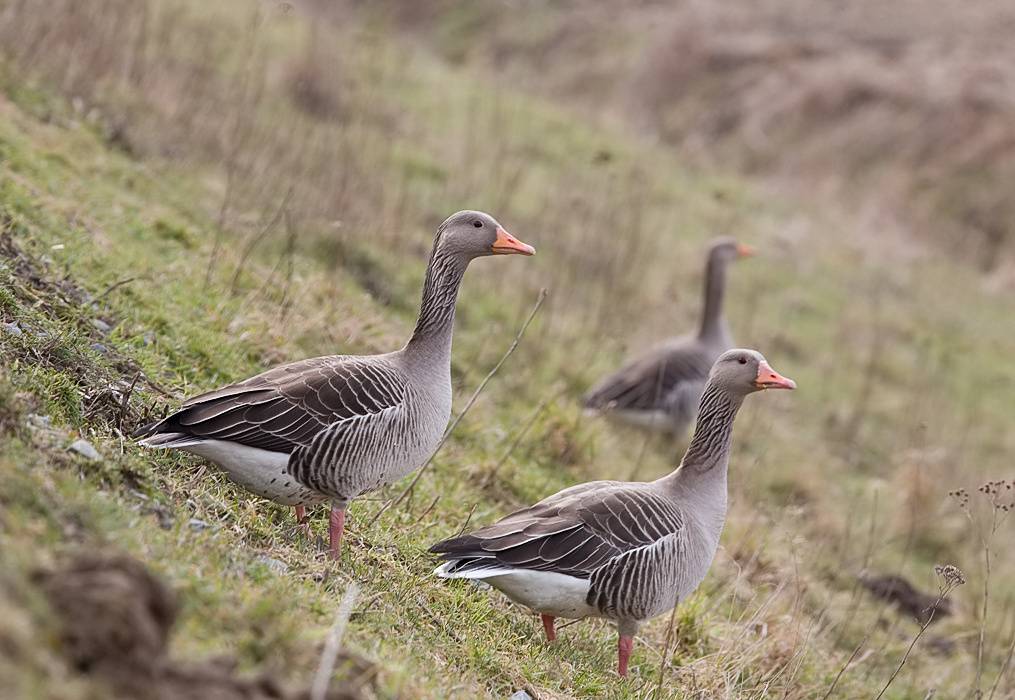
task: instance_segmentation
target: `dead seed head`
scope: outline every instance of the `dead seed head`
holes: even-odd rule
[[[960,569],[953,565],[936,565],[934,568],[936,574],[944,578],[944,586],[942,586],[942,591],[945,592],[965,583],[965,579],[963,574]]]
[[[948,492],[951,497],[955,498],[960,508],[966,509],[968,505],[970,496],[966,489],[962,488],[959,488]]]
[[[998,512],[1007,513],[1015,506],[1015,500],[1012,499],[1012,483],[1002,478],[1001,480],[989,481],[977,489],[987,497],[992,507]],[[1002,498],[1007,499],[1002,502]]]
[[[990,481],[982,485],[979,489],[982,492],[988,495],[995,496],[999,494],[1004,490],[1006,486],[1010,489],[1010,484],[1005,480],[997,480],[995,481]]]

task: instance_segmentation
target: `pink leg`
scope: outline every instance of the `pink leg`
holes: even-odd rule
[[[548,643],[553,643],[556,638],[554,627],[555,617],[541,613],[541,618],[546,635]]]
[[[618,644],[618,672],[620,676],[627,677],[629,660],[633,649],[633,637],[620,637]]]
[[[330,543],[329,555],[331,559],[338,560],[340,556],[341,540],[344,529],[345,515],[345,510],[336,510],[332,509],[330,513],[329,533]]]

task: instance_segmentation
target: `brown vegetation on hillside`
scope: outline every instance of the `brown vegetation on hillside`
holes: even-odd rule
[[[960,8],[941,3],[935,9],[959,20],[966,14],[999,21],[966,33],[957,24],[918,22],[928,7],[909,5],[910,14],[887,18],[872,2],[861,15],[852,4],[839,15],[820,8],[771,13],[683,11],[675,15],[668,30],[645,58],[632,89],[648,123],[664,138],[705,161],[783,177],[794,183],[862,199],[875,198],[916,219],[912,225],[947,245],[946,250],[968,254],[986,271],[1013,254],[1015,206],[1007,187],[1015,173],[1015,35],[1010,30],[1015,20],[1011,6]]]
[[[954,0],[828,3],[773,0],[763,3],[598,2],[539,8],[537,3],[484,4],[483,9],[452,2],[425,4],[391,0],[385,4],[394,22],[408,33],[431,32],[434,45],[452,59],[477,63],[509,82],[601,114],[617,115],[632,128],[672,145],[693,162],[775,178],[800,193],[851,208],[859,201],[888,212],[916,237],[972,261],[985,271],[1015,265],[1015,205],[1008,188],[1015,172],[1015,5],[998,0],[972,4]]]

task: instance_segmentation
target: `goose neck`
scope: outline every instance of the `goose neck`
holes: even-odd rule
[[[451,342],[456,301],[460,285],[469,261],[454,255],[441,255],[435,250],[431,255],[426,272],[419,315],[413,332],[405,348],[410,356],[421,355],[431,361],[450,362]]]
[[[707,262],[704,289],[704,301],[699,338],[719,338],[724,333],[725,323],[723,316],[723,304],[726,281],[726,262],[711,256]]]
[[[697,421],[691,442],[679,466],[672,474],[665,478],[684,487],[706,480],[721,480],[724,487],[732,438],[732,428],[735,417],[744,398],[716,388],[714,384],[709,384],[703,393]]]

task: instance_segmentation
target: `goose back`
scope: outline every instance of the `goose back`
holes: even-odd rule
[[[192,398],[176,413],[150,428],[149,446],[177,447],[216,461],[235,482],[255,493],[287,505],[308,505],[326,500],[342,503],[408,474],[430,455],[442,436],[451,408],[450,370],[416,374],[403,369],[407,362],[403,351],[375,356],[329,356],[305,360],[278,367],[239,383]]]
[[[712,242],[706,264],[703,305],[698,332],[662,342],[635,356],[614,373],[600,380],[583,398],[583,407],[604,414],[614,421],[642,428],[670,432],[678,436],[684,434],[694,421],[700,397],[711,366],[722,353],[733,346],[733,339],[723,309],[728,264],[740,256],[751,254],[751,249],[728,238],[718,238]]]
[[[546,572],[588,581],[585,587],[573,593],[584,596],[570,607],[585,610],[585,614],[619,620],[645,620],[673,607],[696,587],[705,576],[717,547],[723,523],[710,513],[706,518],[674,501],[662,482],[631,482],[599,481],[573,487],[465,536],[439,543],[430,549],[450,562],[437,570],[441,576],[483,578],[512,597],[517,578],[532,579],[531,572]],[[530,601],[519,600],[541,613],[570,617],[558,607],[553,609],[533,607]],[[715,477],[725,484],[724,473]],[[725,497],[721,509],[725,515]]]

